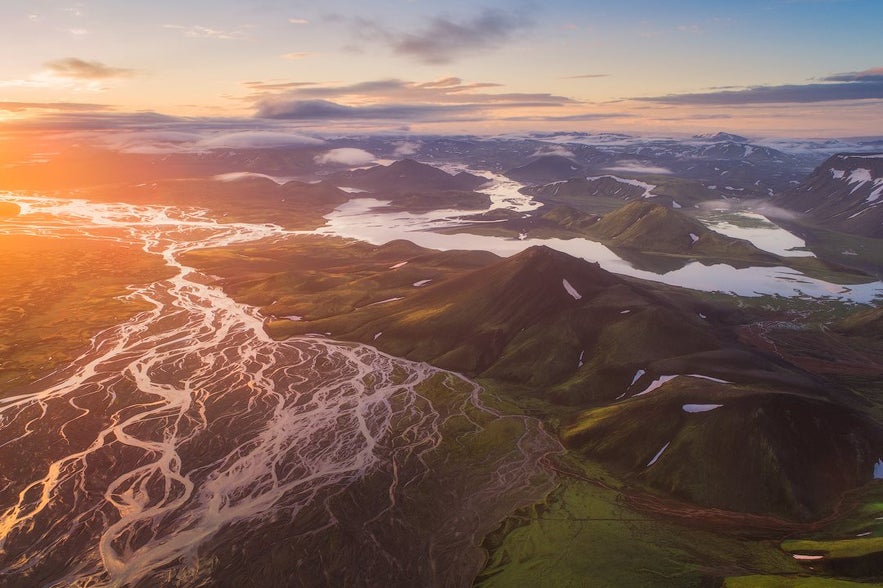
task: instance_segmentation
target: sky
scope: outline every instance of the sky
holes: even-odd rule
[[[723,130],[756,136],[831,137],[883,135],[883,0],[544,0],[445,0],[326,0],[322,2],[290,0],[82,0],[1,0],[0,135],[20,132],[144,130],[182,134],[234,129],[312,134],[385,132],[498,134],[518,132],[617,132],[679,135]]]

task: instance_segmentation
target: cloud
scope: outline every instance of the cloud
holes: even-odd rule
[[[673,94],[664,96],[635,98],[634,100],[676,105],[732,106],[737,105],[791,103],[809,103],[854,100],[883,100],[883,67],[858,72],[837,74],[823,78],[821,83],[791,84],[772,86],[757,86],[735,90],[726,89],[702,93]]]
[[[672,174],[674,172],[668,168],[648,165],[632,160],[617,162],[617,165],[610,167],[604,168],[604,171],[622,172],[629,173],[659,174],[664,175]]]
[[[680,32],[687,32],[695,34],[702,34],[704,31],[702,27],[698,24],[684,24],[676,26],[676,30]]]
[[[238,132],[218,134],[202,140],[195,146],[204,149],[214,149],[225,148],[234,149],[257,148],[267,148],[320,145],[324,144],[323,140],[298,133],[263,131],[244,131]]]
[[[148,130],[126,131],[104,136],[102,141],[105,146],[120,152],[146,154],[177,153],[197,153],[220,149],[257,149],[287,147],[318,146],[324,144],[323,140],[298,133],[278,131],[221,131],[188,128],[187,123],[182,123],[180,129],[154,131]]]
[[[467,83],[459,78],[449,77],[422,83],[410,82],[393,79],[374,80],[343,86],[300,83],[296,86],[250,82],[247,86],[256,92],[245,99],[253,101],[257,118],[284,120],[311,121],[395,120],[404,122],[423,121],[473,120],[477,117],[486,117],[488,113],[516,109],[557,108],[579,104],[570,98],[541,93],[490,93],[481,91],[498,85],[490,83]],[[278,86],[281,91],[271,91]]]
[[[404,32],[392,30],[373,20],[360,18],[349,19],[357,35],[364,40],[380,42],[386,45],[395,54],[413,58],[423,63],[433,65],[450,63],[461,57],[476,55],[477,51],[496,48],[510,39],[517,31],[526,27],[528,23],[524,18],[497,10],[486,10],[472,19],[457,21],[444,17],[432,17],[423,29],[416,32]]]
[[[312,82],[268,82],[253,81],[249,82],[244,82],[242,85],[256,92],[261,93],[265,92],[270,93],[282,91],[286,91],[311,86],[315,86],[316,84]]]
[[[466,83],[460,78],[449,77],[420,83],[393,79],[374,80],[347,85],[330,85],[306,82],[280,83],[249,82],[244,85],[255,92],[246,98],[259,106],[263,103],[284,100],[329,100],[345,103],[350,102],[364,104],[399,102],[414,104],[432,103],[439,104],[509,104],[558,106],[578,103],[572,99],[545,93],[487,93],[477,91],[500,86],[493,83]]]
[[[581,79],[591,79],[609,77],[610,74],[582,74],[578,75],[574,75],[561,77],[561,79],[568,79],[572,80]]]
[[[242,40],[247,38],[247,35],[241,31],[233,30],[223,30],[197,25],[188,26],[172,24],[164,24],[163,28],[178,30],[182,30],[185,36],[193,38],[207,38],[223,40]]]
[[[824,78],[823,81],[834,82],[883,82],[883,67],[879,67],[857,72],[853,72],[837,74]]]
[[[451,117],[463,113],[472,113],[476,110],[466,105],[443,105],[394,103],[370,106],[349,106],[326,100],[285,100],[265,103],[258,109],[258,118],[307,121],[330,120],[432,120]]]
[[[634,117],[634,114],[623,112],[583,112],[570,115],[534,115],[512,116],[503,118],[502,120],[513,122],[578,122],[602,120],[608,119],[629,118]]]
[[[163,131],[127,131],[104,135],[103,142],[105,146],[117,151],[128,153],[148,154],[173,153],[188,150],[188,146],[197,143],[204,138],[201,134],[193,132],[169,130]]]
[[[69,57],[48,62],[43,65],[51,75],[55,77],[79,80],[103,80],[112,78],[127,77],[135,74],[134,70],[123,68],[111,67],[97,61],[87,61],[73,57]]]
[[[100,111],[109,110],[111,107],[107,105],[86,103],[54,102],[49,103],[27,102],[0,102],[0,110],[11,112],[20,112],[32,110],[40,110],[70,112],[95,111]]]
[[[397,141],[393,143],[395,147],[393,154],[396,157],[409,157],[417,154],[422,145],[419,141],[409,141],[403,140],[401,141]]]
[[[315,157],[314,160],[317,164],[323,165],[332,164],[337,164],[352,167],[366,165],[376,160],[375,156],[371,152],[356,148],[337,148]]]
[[[570,158],[576,157],[572,151],[561,145],[550,145],[546,146],[543,146],[536,150],[530,157],[536,157],[554,155]]]
[[[280,56],[282,59],[291,60],[297,60],[304,59],[310,56],[312,54],[305,52],[294,52],[290,53],[287,53]]]
[[[101,91],[106,89],[104,83],[114,79],[128,77],[136,74],[136,70],[108,66],[100,62],[94,61],[87,61],[73,57],[68,57],[44,63],[44,69],[22,79],[14,79],[0,80],[0,88],[4,87],[70,89],[92,91]]]
[[[289,23],[299,25],[305,25],[309,24],[309,20],[302,18],[289,18],[288,21]]]
[[[153,112],[50,112],[42,115],[3,123],[3,130],[30,131],[111,131],[139,129],[147,129],[154,130],[158,128],[194,124],[191,119],[185,119]]]

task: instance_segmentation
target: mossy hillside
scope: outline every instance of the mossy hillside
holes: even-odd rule
[[[267,326],[275,336],[330,331],[334,337],[369,342],[388,352],[475,375],[479,374],[540,387],[568,380],[579,368],[579,355],[583,354],[583,363],[599,362],[607,366],[609,356],[631,366],[646,355],[655,359],[681,353],[717,348],[721,343],[715,326],[701,320],[692,309],[679,307],[677,302],[656,296],[591,264],[546,248],[533,248],[513,257],[434,285],[430,284],[402,300],[356,309],[344,315],[316,321],[275,321]],[[580,296],[579,301],[569,294],[562,283],[566,280]],[[626,378],[625,368],[619,368],[619,380]],[[654,310],[642,315],[639,311],[641,306]],[[622,340],[623,330],[631,335]]]
[[[778,261],[777,256],[760,250],[747,241],[726,236],[711,230],[697,220],[659,204],[647,201],[632,202],[613,212],[604,216],[589,229],[589,233],[609,246],[663,253],[694,255],[727,259],[743,259],[769,263]]]
[[[550,222],[557,226],[568,230],[578,234],[587,234],[587,231],[598,221],[600,217],[583,213],[572,207],[564,205],[560,205],[547,209],[544,207],[541,211],[540,219]]]
[[[746,320],[724,306],[701,303],[681,291],[617,277],[591,264],[545,248],[534,248],[504,261],[488,254],[457,252],[429,253],[403,241],[377,247],[332,239],[303,237],[286,242],[192,253],[184,259],[210,274],[222,276],[221,284],[240,300],[260,306],[269,319],[268,330],[277,337],[309,333],[330,333],[335,337],[366,342],[391,353],[532,389],[538,394],[562,404],[581,405],[609,402],[624,393],[637,369],[653,370],[656,362],[683,358],[676,366],[683,373],[709,373],[705,366],[713,361],[720,373],[744,370],[779,384],[794,378],[794,373],[781,365],[767,366],[764,360],[739,347],[730,325]],[[582,296],[578,301],[563,286],[564,279]],[[432,281],[418,288],[413,286],[433,277]]]
[[[862,579],[866,581],[883,581],[883,482],[876,480],[861,488],[844,496],[845,516],[836,517],[821,528],[809,533],[791,536],[780,544],[784,552],[800,556],[812,555],[820,558],[806,562],[815,569],[834,576]]]
[[[864,413],[883,425],[883,396],[880,384],[883,367],[883,340],[878,331],[879,308],[873,308],[826,304],[828,310],[811,313],[802,310],[794,310],[790,313],[802,313],[790,321],[800,320],[803,325],[799,330],[781,319],[767,323],[761,317],[756,324],[748,325],[741,329],[741,337],[747,342],[773,350],[784,360],[826,381],[831,388],[838,390],[838,403]]]
[[[883,342],[883,307],[878,306],[873,308],[860,309],[850,316],[846,317],[833,326],[834,330],[848,336],[865,338]]]
[[[735,576],[727,578],[723,584],[723,588],[857,588],[868,587],[868,583],[860,582],[828,577],[815,577],[802,574],[787,574],[763,575],[753,574],[755,575]]]
[[[645,396],[633,397],[622,402],[583,412],[562,427],[561,436],[567,447],[608,464],[631,482],[698,505],[761,515],[769,514],[796,520],[814,520],[834,510],[842,494],[870,481],[883,437],[883,430],[869,420],[812,392],[785,392],[748,385],[731,385],[690,377],[678,377]],[[689,413],[682,408],[687,404],[723,405],[705,412]]]
[[[577,310],[560,314],[552,323],[538,324],[518,334],[497,363],[485,373],[486,377],[529,384],[544,390],[544,395],[556,402],[571,405],[585,405],[612,401],[626,390],[635,372],[662,358],[676,357],[718,348],[725,343],[720,334],[696,316],[659,302],[640,297],[637,292],[631,292],[632,296],[623,295],[618,304],[611,307],[607,296],[588,302]],[[619,293],[628,288],[615,288]]]
[[[602,214],[622,206],[622,201],[634,201],[644,198],[645,191],[642,187],[618,181],[612,177],[602,175],[594,178],[574,178],[549,184],[523,188],[522,192],[532,196],[537,200],[549,205],[564,204],[586,213]],[[722,193],[708,188],[698,181],[664,175],[642,175],[636,179],[656,187],[652,189],[653,200],[670,207],[677,205],[688,209],[703,201],[720,199]]]
[[[417,246],[407,241],[393,241],[381,246],[330,237],[297,236],[270,242],[226,248],[197,250],[183,255],[183,261],[221,279],[220,284],[238,300],[260,307],[267,317],[299,316],[308,321],[335,316],[393,298],[412,294],[421,288],[413,285],[428,281],[423,287],[457,274],[483,266],[499,258],[487,252],[435,252]]]
[[[515,334],[535,323],[547,320],[561,310],[577,306],[578,302],[564,288],[562,280],[566,279],[587,298],[620,280],[596,266],[546,248],[533,248],[521,254],[419,291],[404,300],[391,303],[385,308],[371,308],[329,322],[326,329],[344,338],[373,341],[375,333],[384,332],[375,344],[391,353],[474,374],[480,373],[492,364]]]
[[[544,502],[516,513],[484,541],[484,547],[490,551],[488,564],[474,584],[483,587],[525,586],[633,586],[694,587],[714,584],[729,575],[764,572],[772,574],[798,574],[802,569],[792,558],[778,549],[775,540],[747,540],[736,535],[713,532],[631,508],[608,474],[596,467],[589,466],[580,478],[564,477],[559,486]]]

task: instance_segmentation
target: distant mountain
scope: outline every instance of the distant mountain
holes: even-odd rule
[[[725,132],[718,132],[716,133],[702,134],[694,135],[695,139],[711,142],[725,142],[748,143],[749,139],[745,137],[738,135]]]
[[[630,201],[648,198],[676,209],[692,207],[703,201],[722,199],[721,191],[710,189],[697,180],[686,179],[666,174],[650,176],[641,176],[640,180],[609,174],[598,176],[582,177],[540,185],[528,186],[521,189],[522,193],[530,195],[536,200],[550,205],[564,204],[585,212],[597,214],[621,206],[622,201]]]
[[[571,159],[561,155],[544,155],[523,165],[508,170],[503,174],[515,180],[527,183],[544,183],[557,180],[565,180],[585,175],[583,166]]]
[[[403,159],[386,166],[380,165],[364,169],[342,172],[329,177],[326,181],[337,186],[350,187],[373,191],[410,192],[445,191],[473,191],[488,182],[487,178],[463,172],[453,175],[433,166],[410,159]]]
[[[627,204],[621,208],[604,216],[586,231],[611,247],[619,247],[651,252],[714,257],[722,259],[742,259],[769,263],[779,260],[775,255],[762,251],[747,241],[726,236],[709,229],[698,220],[659,204],[648,201],[636,201]]]
[[[698,148],[694,155],[698,159],[705,159],[723,161],[742,161],[752,164],[786,163],[792,159],[787,154],[770,147],[752,145],[745,142],[723,141]]]
[[[621,181],[615,177],[607,175],[598,177],[580,177],[541,185],[531,186],[522,189],[523,193],[533,196],[542,201],[558,201],[575,198],[595,198],[600,197],[621,199],[627,201],[643,197],[648,190],[637,183],[629,183],[629,179]]]
[[[549,207],[544,207],[543,212],[539,218],[542,221],[548,221],[558,226],[580,234],[587,234],[590,228],[601,218],[592,214],[587,214],[567,205],[558,205],[545,210]]]
[[[827,228],[870,237],[883,238],[883,153],[871,154],[840,154],[831,157],[815,170],[802,184],[786,192],[776,199],[775,203],[785,208],[806,214],[809,219]]]

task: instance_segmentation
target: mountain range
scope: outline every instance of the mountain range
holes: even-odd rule
[[[875,238],[883,238],[883,153],[871,154],[839,154],[831,157],[821,165],[801,184],[787,191],[773,200],[776,204],[803,214],[813,222],[828,228]]]

